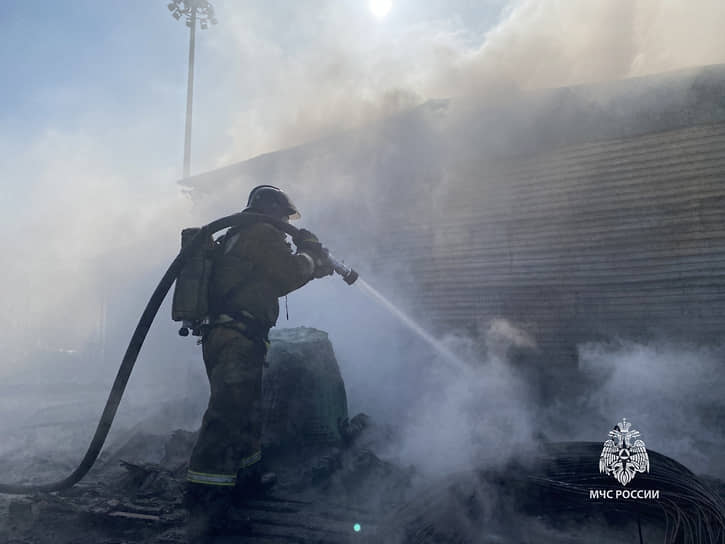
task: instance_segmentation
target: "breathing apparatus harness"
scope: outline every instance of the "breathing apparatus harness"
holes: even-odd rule
[[[299,230],[287,222],[262,214],[244,212],[222,217],[198,229],[182,244],[182,249],[169,266],[149,299],[129,342],[93,437],[82,460],[76,469],[65,479],[45,484],[33,484],[25,485],[0,483],[0,494],[28,494],[40,492],[51,492],[70,488],[82,479],[93,466],[106,440],[124,392],[142,346],[155,317],[166,295],[192,256],[198,253],[203,244],[207,243],[213,234],[228,227],[243,227],[258,222],[267,222],[294,238],[299,234]],[[336,259],[327,252],[327,257],[331,266],[350,285],[356,281],[358,274],[351,268]]]

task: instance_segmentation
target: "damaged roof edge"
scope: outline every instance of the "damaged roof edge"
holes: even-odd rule
[[[408,110],[403,111],[382,119],[377,120],[363,126],[338,131],[320,138],[298,144],[293,146],[272,151],[265,153],[209,171],[179,179],[178,184],[191,190],[198,190],[204,192],[207,184],[222,179],[228,179],[239,175],[248,170],[253,170],[258,167],[262,168],[270,162],[278,161],[280,157],[289,157],[295,155],[305,156],[312,150],[316,148],[324,148],[331,142],[358,134],[363,130],[384,125],[394,119],[410,116],[414,116],[424,110],[437,111],[445,109],[450,102],[450,99],[429,99],[423,103]]]
[[[540,122],[546,123],[558,118],[558,122],[572,123],[572,115],[590,107],[593,102],[606,103],[609,109],[619,111],[616,119],[608,119],[610,125],[617,125],[616,129],[604,130],[591,120],[599,113],[590,111],[591,117],[583,122],[571,135],[573,142],[596,141],[652,133],[725,120],[725,102],[720,98],[725,90],[725,64],[715,64],[592,84],[543,89],[527,92],[514,99],[520,111],[533,110],[535,101],[541,98],[547,100],[548,111],[539,112]],[[191,191],[207,192],[211,184],[247,173],[252,175],[256,169],[262,170],[283,158],[292,160],[296,154],[301,158],[316,149],[323,149],[331,143],[350,138],[376,127],[384,127],[393,121],[420,116],[425,113],[445,111],[453,99],[431,99],[413,108],[364,126],[343,131],[294,146],[266,153],[222,167],[178,180],[177,183]],[[627,126],[618,126],[631,114],[645,114]],[[482,103],[479,111],[482,117],[493,107]],[[677,111],[669,110],[666,105],[677,105]],[[590,127],[597,127],[598,131],[591,131]],[[516,110],[509,104],[507,110]],[[656,94],[656,100],[648,99]]]

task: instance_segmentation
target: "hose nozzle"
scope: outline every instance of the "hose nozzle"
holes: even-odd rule
[[[358,279],[359,275],[356,271],[342,262],[338,260],[330,254],[328,254],[328,258],[333,267],[334,271],[341,276],[345,282],[349,285],[351,285]]]

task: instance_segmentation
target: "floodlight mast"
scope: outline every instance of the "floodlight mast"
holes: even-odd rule
[[[184,15],[186,19],[186,24],[190,29],[189,54],[185,132],[184,149],[183,178],[188,178],[190,174],[190,165],[192,118],[193,90],[196,24],[199,20],[201,29],[207,29],[209,23],[216,25],[218,21],[215,17],[213,5],[207,0],[174,0],[166,6],[177,21]]]

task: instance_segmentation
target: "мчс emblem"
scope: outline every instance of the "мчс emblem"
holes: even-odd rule
[[[604,442],[599,462],[600,473],[611,475],[625,487],[638,472],[649,472],[649,460],[644,441],[636,438],[640,437],[640,432],[634,429],[630,430],[631,423],[624,418],[609,433],[610,438]]]

